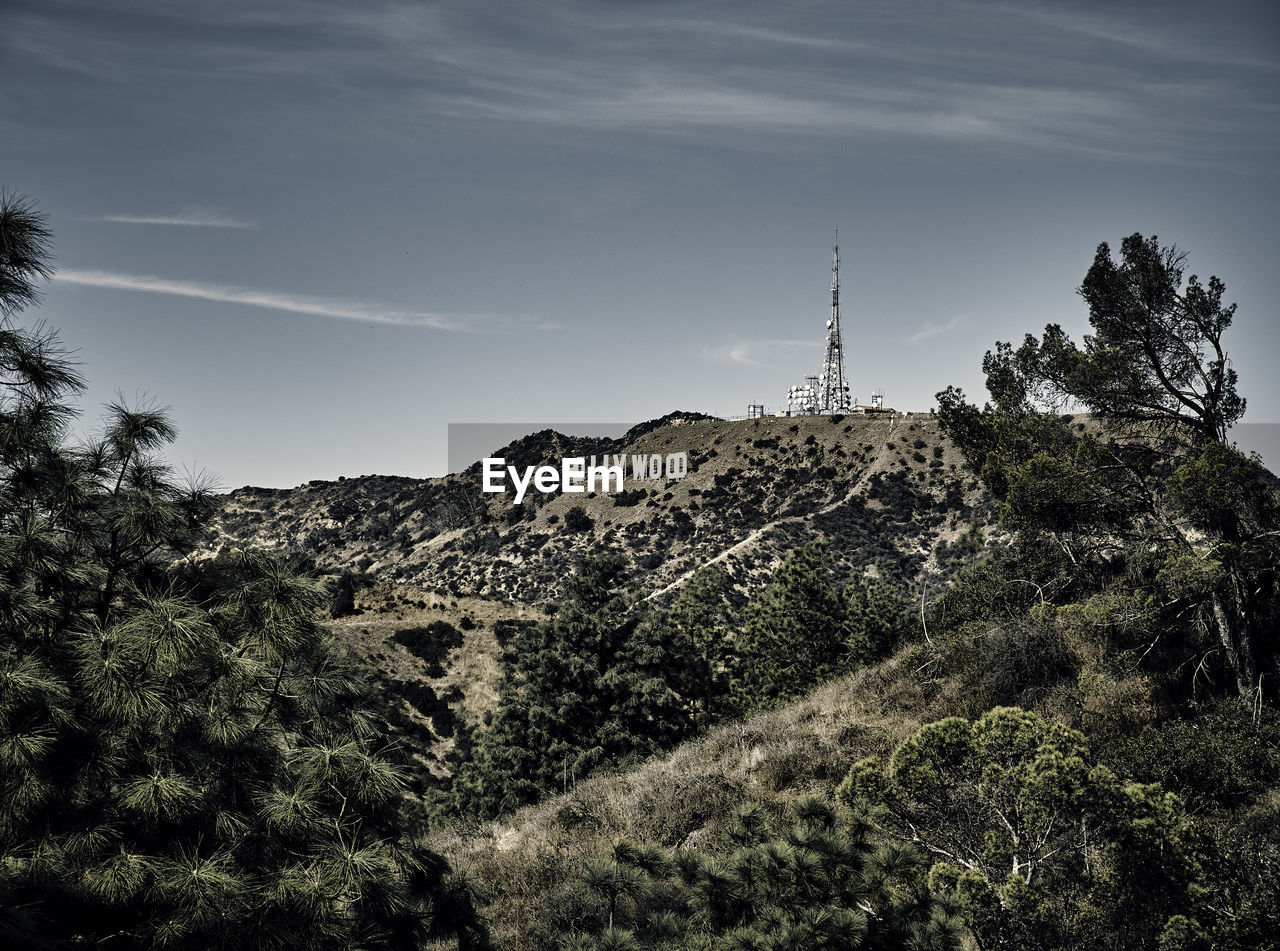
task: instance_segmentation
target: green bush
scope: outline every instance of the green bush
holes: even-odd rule
[[[855,764],[838,791],[840,801],[869,813],[884,833],[918,842],[934,857],[930,877],[934,892],[957,900],[966,923],[984,949],[1085,947],[1094,944],[1115,948],[1153,949],[1172,916],[1205,914],[1201,859],[1191,824],[1178,798],[1156,786],[1121,782],[1111,770],[1097,763],[1081,733],[1017,708],[997,707],[973,722],[955,716],[924,726],[895,750],[886,767],[870,759]]]
[[[573,533],[581,533],[590,531],[594,526],[594,522],[581,505],[571,507],[565,514],[564,523],[566,531]]]
[[[923,857],[909,845],[872,843],[865,823],[834,808],[817,796],[795,800],[782,822],[772,822],[760,806],[741,808],[727,825],[720,842],[705,852],[686,848],[672,853],[653,845],[619,839],[608,856],[588,857],[581,871],[582,890],[594,900],[594,915],[588,919],[579,897],[576,928],[559,945],[565,951],[612,948],[658,949],[773,948],[800,951],[906,948],[959,949],[963,932],[947,901],[931,897],[925,884]]]

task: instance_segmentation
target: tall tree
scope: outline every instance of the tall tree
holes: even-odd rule
[[[739,706],[746,709],[773,704],[799,696],[818,684],[884,654],[901,631],[905,617],[905,602],[899,591],[875,578],[840,579],[825,542],[811,541],[791,552],[776,571],[771,583],[742,611],[742,628],[734,644],[738,653],[733,689]]]
[[[830,678],[845,666],[847,649],[844,636],[846,612],[826,543],[814,540],[791,552],[776,571],[773,580],[744,610],[741,631],[736,642],[739,658],[736,690],[743,708],[772,704],[799,696],[818,683]]]
[[[692,638],[665,618],[648,616],[626,584],[627,559],[619,554],[584,558],[565,586],[565,596],[551,619],[524,635],[507,669],[501,698],[491,723],[477,735],[473,759],[462,765],[454,784],[455,805],[467,816],[493,816],[560,790],[603,766],[616,766],[672,746],[690,734],[702,723],[702,696],[710,679]]]
[[[1233,320],[1236,304],[1223,305],[1224,283],[1214,276],[1203,286],[1194,274],[1182,285],[1187,255],[1174,246],[1161,246],[1155,236],[1145,238],[1136,232],[1122,240],[1119,263],[1113,260],[1108,245],[1102,242],[1080,288],[1094,332],[1080,353],[1065,345],[1060,352],[1049,351],[1046,367],[1067,393],[1107,419],[1157,427],[1183,426],[1191,430],[1197,441],[1226,442],[1228,428],[1245,413],[1245,400],[1236,393],[1236,378],[1221,339]]]
[[[401,833],[404,781],[386,757],[366,705],[367,687],[354,675],[316,619],[324,590],[273,557],[245,550],[211,561],[193,556],[193,544],[217,506],[207,485],[179,483],[158,454],[174,435],[163,412],[112,407],[103,435],[82,445],[70,442],[71,397],[82,385],[52,334],[14,327],[6,316],[0,332],[0,697],[0,944],[36,948],[416,948],[432,936],[455,931],[467,946],[482,943],[465,884],[451,877],[443,860]],[[23,203],[24,215],[0,220],[10,251],[0,265],[0,302],[13,314],[36,296],[26,280],[49,270],[37,244],[12,241],[13,229],[39,234],[44,219]]]
[[[1072,571],[1097,583],[1122,563],[1147,565],[1153,586],[1159,574],[1197,579],[1184,606],[1217,634],[1217,646],[1241,696],[1258,691],[1263,664],[1276,662],[1276,646],[1263,636],[1280,612],[1280,554],[1274,496],[1262,468],[1227,443],[1227,430],[1246,409],[1223,340],[1236,308],[1222,303],[1225,286],[1214,276],[1203,286],[1193,274],[1184,284],[1185,254],[1136,233],[1124,239],[1118,263],[1103,243],[1080,288],[1094,332],[1078,348],[1057,325],[1047,326],[1042,339],[1029,334],[1018,349],[1001,342],[983,359],[991,401],[980,411],[952,387],[938,394],[940,421],[999,500],[1001,519],[1025,537],[1042,533],[1059,547]],[[1073,404],[1091,410],[1100,426],[1071,425],[1056,412]],[[1237,509],[1212,504],[1213,497],[1251,500]]]

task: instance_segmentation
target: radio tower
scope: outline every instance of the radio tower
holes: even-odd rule
[[[831,317],[827,322],[827,346],[823,371],[819,379],[818,413],[828,415],[848,413],[851,407],[850,390],[845,374],[839,316],[839,259],[837,230],[832,267],[832,306]]]

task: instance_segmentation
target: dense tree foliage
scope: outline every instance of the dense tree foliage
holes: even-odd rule
[[[1183,288],[1184,255],[1135,234],[1123,241],[1121,262],[1114,262],[1104,243],[1081,288],[1094,332],[1079,349],[1058,326],[1048,326],[1042,339],[1029,335],[1019,349],[1000,342],[983,362],[991,399],[980,411],[952,387],[939,394],[940,423],[1000,501],[1000,519],[1026,543],[1041,535],[1060,549],[1063,570],[1076,584],[1099,590],[1121,576],[1152,626],[1152,637],[1172,628],[1196,656],[1190,670],[1226,668],[1239,695],[1247,696],[1277,682],[1278,645],[1271,634],[1280,618],[1280,509],[1267,472],[1227,442],[1227,430],[1245,411],[1222,339],[1232,320],[1235,305],[1223,307],[1224,285],[1215,277],[1204,287],[1192,275]],[[1056,413],[1068,405],[1084,406],[1095,415],[1086,423]],[[1211,631],[1215,639],[1205,644],[1198,631]],[[1177,665],[1188,658],[1161,653]]]
[[[472,759],[462,766],[454,785],[454,801],[465,815],[491,816],[537,800],[551,791],[562,790],[602,766],[616,766],[672,746],[696,730],[709,673],[690,637],[677,626],[647,615],[636,595],[625,587],[626,559],[618,554],[585,558],[565,587],[566,595],[551,619],[524,634],[508,666],[499,705],[490,724],[477,735]]]
[[[7,316],[0,332],[0,834],[0,944],[34,948],[417,948],[431,936],[457,931],[468,946],[484,942],[471,914],[469,892],[437,855],[400,834],[403,780],[379,750],[384,744],[364,706],[365,692],[316,620],[325,591],[275,558],[246,550],[203,561],[191,547],[216,507],[207,485],[180,483],[158,455],[175,433],[163,411],[111,406],[101,435],[76,445],[67,434],[79,378],[51,333],[14,326]],[[47,230],[29,202],[0,200],[0,304],[12,315],[36,297],[33,279],[47,274]]]
[[[770,585],[745,608],[735,645],[736,659],[735,693],[741,708],[748,709],[798,697],[816,685],[884,654],[904,627],[905,604],[900,594],[889,586],[871,578],[857,578],[842,586],[824,542],[813,541],[793,551],[778,568]]]
[[[30,198],[0,190],[0,318],[13,316],[41,300],[40,282],[52,276],[52,234],[47,225],[47,219]]]
[[[866,822],[833,807],[819,797],[805,797],[793,803],[786,821],[776,824],[759,805],[740,809],[728,824],[720,848],[703,852],[682,849],[672,854],[654,846],[618,841],[610,857],[587,860],[582,881],[598,897],[597,929],[585,928],[570,935],[561,946],[566,951],[724,948],[850,951],[885,948],[939,951],[961,947],[962,927],[947,900],[933,897],[926,886],[923,858],[912,846],[896,843],[873,845]]]
[[[670,636],[688,641],[694,653],[689,668],[690,699],[697,707],[699,724],[706,726],[732,711],[730,679],[735,663],[733,633],[735,618],[733,603],[735,595],[732,577],[723,565],[716,563],[705,566],[694,573],[682,587],[679,596],[670,609],[654,618],[653,623],[668,625],[676,630]]]
[[[1196,883],[1201,871],[1191,827],[1179,800],[1155,785],[1125,783],[1093,759],[1085,735],[1017,708],[997,707],[973,722],[955,716],[923,727],[896,749],[886,768],[872,758],[856,763],[838,794],[847,805],[868,810],[882,829],[923,849],[934,862],[929,878],[935,891],[955,897],[970,929],[983,949],[1054,948],[1155,948],[1170,928],[1203,932],[1195,917],[1206,896]]]
[[[1094,334],[1086,338],[1084,351],[1078,351],[1060,336],[1041,345],[1042,378],[1060,392],[1072,395],[1093,411],[1116,423],[1138,423],[1144,432],[1176,426],[1189,427],[1197,442],[1226,442],[1228,428],[1244,414],[1245,402],[1236,392],[1237,380],[1221,341],[1232,321],[1236,305],[1223,306],[1224,284],[1214,276],[1203,286],[1194,274],[1183,284],[1186,255],[1173,246],[1162,247],[1156,238],[1134,234],[1122,239],[1120,262],[1113,261],[1108,244],[1102,243],[1079,291],[1088,306]]]
[[[725,568],[713,564],[694,574],[671,608],[655,608],[626,588],[626,559],[619,554],[584,558],[551,619],[523,635],[508,661],[499,706],[455,778],[453,808],[468,816],[493,816],[568,788],[602,767],[617,767],[669,749],[722,718],[798,696],[827,679],[884,654],[903,628],[906,605],[897,590],[872,578],[856,578],[841,587],[824,545],[816,541],[797,550],[779,567],[771,584],[740,613],[732,610],[733,584]]]

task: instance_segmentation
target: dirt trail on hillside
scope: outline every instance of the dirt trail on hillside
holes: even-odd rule
[[[704,563],[683,573],[669,584],[647,596],[644,601],[655,600],[682,586],[701,568],[723,561],[731,555],[745,550],[771,529],[786,523],[806,521],[833,511],[851,500],[863,490],[871,477],[887,468],[886,458],[890,455],[887,449],[881,449],[872,462],[844,496],[816,511],[805,515],[793,515],[777,519],[754,530],[745,538],[720,552]],[[891,440],[897,415],[891,417],[887,436]]]

